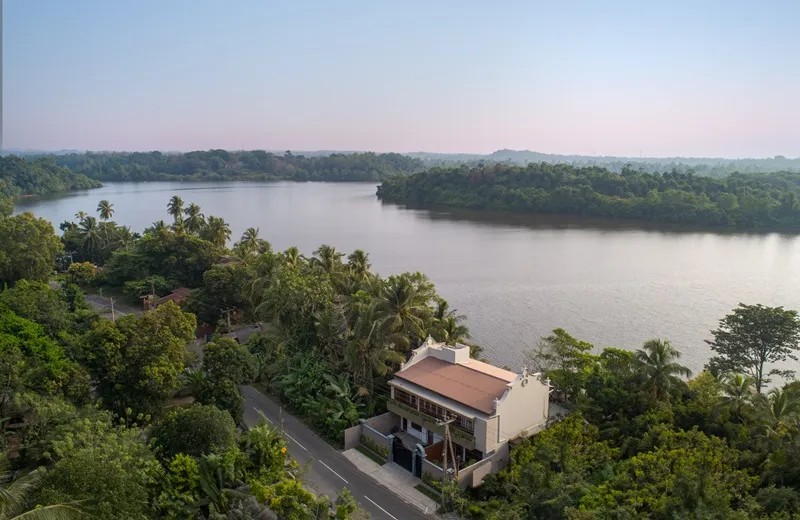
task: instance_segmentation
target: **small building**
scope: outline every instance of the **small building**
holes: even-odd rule
[[[458,344],[454,346],[434,342],[430,336],[412,355],[389,382],[391,397],[387,404],[388,414],[365,421],[361,425],[370,440],[379,441],[382,434],[391,440],[391,459],[420,477],[423,472],[431,473],[435,479],[443,476],[445,421],[449,421],[448,427],[453,448],[447,466],[451,468],[453,454],[459,469],[457,477],[463,488],[481,485],[484,475],[501,470],[509,461],[509,442],[536,433],[546,426],[549,413],[549,383],[524,369],[521,373],[512,372],[471,358],[469,346]]]
[[[144,310],[151,310],[167,302],[172,301],[179,305],[185,303],[189,296],[191,291],[189,288],[182,287],[174,290],[168,295],[153,300],[152,296],[147,294],[140,296]]]

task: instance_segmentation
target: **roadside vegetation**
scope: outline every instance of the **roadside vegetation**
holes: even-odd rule
[[[799,172],[784,172],[753,174],[732,174],[723,178],[704,177],[688,172],[650,173],[628,167],[617,173],[595,166],[577,167],[566,164],[533,163],[524,167],[497,165],[466,167],[436,168],[409,176],[397,176],[384,180],[377,192],[379,198],[386,201],[410,204],[428,204],[479,209],[613,218],[731,229],[800,229],[800,206],[798,202]]]
[[[419,272],[382,277],[373,271],[365,251],[342,252],[323,244],[308,258],[294,248],[276,252],[254,227],[228,247],[231,232],[224,222],[176,196],[168,201],[169,222],[157,222],[139,235],[113,222],[113,202],[101,200],[93,214],[79,213],[58,238],[51,224],[30,214],[0,217],[0,436],[4,449],[0,515],[11,518],[40,507],[36,515],[106,519],[167,518],[257,519],[267,514],[286,519],[355,518],[362,514],[348,492],[332,501],[309,493],[298,480],[302,472],[288,457],[282,437],[265,422],[240,433],[245,404],[238,385],[252,383],[267,390],[336,446],[344,429],[385,410],[389,380],[403,359],[429,335],[449,343],[470,341],[464,318],[437,294],[432,283]],[[704,371],[691,375],[668,340],[650,340],[633,352],[616,348],[598,349],[558,328],[531,348],[528,365],[551,381],[554,397],[569,413],[542,432],[513,446],[511,465],[474,490],[461,493],[453,483],[430,482],[452,510],[470,519],[730,519],[787,520],[800,514],[800,387],[786,363],[795,359],[800,339],[798,313],[778,307],[739,305],[705,337],[714,354]],[[192,290],[181,308],[171,301],[141,315],[110,320],[88,310],[82,288],[120,289],[134,301],[153,292],[160,296],[180,286]],[[57,290],[47,283],[57,265],[65,273]],[[226,333],[244,330],[253,332],[242,344]],[[208,343],[194,340],[200,330],[211,331]],[[202,347],[202,362],[193,352]]]

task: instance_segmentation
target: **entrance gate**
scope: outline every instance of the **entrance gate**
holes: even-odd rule
[[[395,437],[393,444],[393,461],[411,473],[413,464],[413,452],[404,446],[399,438]]]

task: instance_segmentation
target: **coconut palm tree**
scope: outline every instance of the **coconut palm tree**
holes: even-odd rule
[[[102,200],[98,203],[97,210],[101,220],[106,221],[110,220],[113,215],[114,211],[113,206],[108,200]]]
[[[456,309],[450,309],[449,304],[444,298],[437,298],[435,308],[431,320],[430,326],[434,338],[438,341],[442,341],[450,345],[454,345],[470,338],[469,328],[462,323],[466,320],[466,316],[458,314]]]
[[[239,246],[244,250],[254,254],[257,253],[262,254],[272,249],[270,245],[266,240],[259,238],[259,228],[249,227],[242,235],[237,245]]]
[[[389,372],[391,365],[402,363],[406,359],[402,354],[392,349],[393,339],[385,334],[374,306],[370,306],[357,320],[351,337],[346,347],[344,359],[354,377],[355,382],[360,385],[368,393],[372,393],[374,389],[374,381],[376,376],[380,377],[384,376]]]
[[[314,314],[314,320],[315,330],[320,347],[334,365],[338,364],[343,354],[342,348],[348,328],[346,319],[343,310],[339,304],[335,306],[328,307]]]
[[[75,215],[76,220],[77,219],[79,223],[82,223],[83,221],[88,215],[87,213],[81,210],[82,211],[78,211]]]
[[[283,253],[285,260],[285,265],[290,268],[298,268],[304,263],[304,259],[296,246],[291,246]]]
[[[431,314],[431,310],[428,304],[434,295],[432,287],[422,281],[414,281],[411,276],[403,275],[390,277],[376,303],[377,314],[376,318],[381,322],[381,326],[385,334],[392,337],[396,345],[403,349],[416,347],[426,335],[425,330],[426,323]]]
[[[80,229],[81,237],[81,244],[84,250],[89,253],[91,261],[94,262],[96,253],[103,247],[103,236],[95,218],[88,215],[81,223]]]
[[[691,377],[691,371],[684,366],[677,363],[680,353],[672,347],[668,340],[653,339],[645,343],[642,348],[635,353],[638,365],[639,374],[644,382],[644,387],[650,390],[655,400],[669,399],[670,391],[683,382],[680,376]]]
[[[195,203],[191,203],[184,211],[185,216],[186,216],[184,224],[186,230],[191,233],[198,235],[205,225],[205,217],[201,212],[200,206]]]
[[[173,217],[175,222],[182,220],[183,206],[184,203],[180,196],[176,195],[173,195],[168,203],[167,208],[167,213]]]
[[[344,255],[345,254],[337,252],[334,246],[322,244],[314,253],[311,262],[314,266],[329,274],[333,274],[338,271],[339,271],[342,266],[341,260]]]
[[[210,242],[220,247],[224,247],[231,236],[230,226],[221,217],[209,216],[206,225],[201,232],[201,238]]]
[[[365,251],[358,249],[349,254],[347,258],[351,275],[355,278],[359,280],[363,279],[369,272],[371,265],[369,261],[368,255]]]
[[[752,378],[739,374],[731,374],[723,377],[721,381],[723,395],[721,398],[722,403],[727,406],[735,417],[742,418],[745,411],[751,407],[756,393],[753,384]]]
[[[32,510],[24,511],[27,496],[36,486],[42,475],[42,471],[36,470],[31,472],[23,473],[13,477],[10,474],[8,461],[3,453],[0,457],[0,481],[5,482],[0,488],[0,518],[11,520],[57,520],[77,518],[81,517],[81,512],[75,505],[67,504],[60,504],[44,506]]]
[[[145,233],[154,233],[167,231],[168,227],[166,223],[162,220],[158,220],[153,223],[149,228],[145,229]]]
[[[774,388],[768,392],[766,396],[759,394],[755,401],[757,404],[757,410],[763,422],[768,437],[774,437],[779,436],[790,428],[798,425],[800,417],[800,397],[794,389],[785,388],[787,389]]]

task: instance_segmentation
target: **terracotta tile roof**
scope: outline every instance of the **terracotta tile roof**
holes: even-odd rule
[[[407,381],[472,408],[488,414],[494,414],[494,400],[503,396],[507,386],[508,381],[487,373],[488,371],[472,368],[468,365],[454,364],[432,357],[427,357],[395,374],[397,378]],[[470,365],[481,362],[470,360]]]
[[[516,380],[517,374],[513,372],[487,363],[470,358],[469,362],[462,365],[473,370],[475,370],[508,382]]]
[[[191,290],[187,288],[177,288],[170,294],[160,298],[157,300],[157,304],[161,304],[165,303],[169,301],[176,301],[185,299],[190,295]]]

